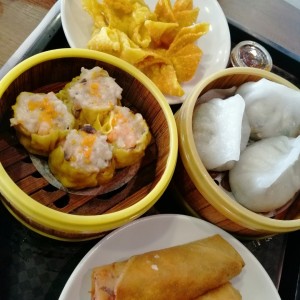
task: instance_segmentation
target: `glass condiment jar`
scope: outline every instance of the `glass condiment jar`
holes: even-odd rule
[[[271,56],[267,50],[261,45],[253,41],[244,41],[239,43],[233,48],[231,52],[230,59],[232,66],[237,67],[252,67],[266,70],[270,71],[273,65]]]

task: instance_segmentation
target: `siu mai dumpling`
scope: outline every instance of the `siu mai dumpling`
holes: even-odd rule
[[[98,132],[90,126],[87,125],[79,130],[72,129],[64,141],[50,153],[48,161],[49,168],[53,174],[65,187],[75,189],[81,189],[89,187],[94,187],[106,183],[112,179],[114,174],[114,165],[111,145],[107,141],[107,137]]]
[[[285,205],[297,193],[300,188],[300,136],[296,138],[292,138],[283,136],[268,138],[255,142],[246,148],[241,155],[240,159],[229,173],[229,181],[232,193],[237,201],[249,209],[255,212],[271,212]]]
[[[77,121],[79,127],[85,124],[93,124],[97,118],[101,118],[107,114],[114,106],[120,103],[121,98],[122,88],[116,83],[114,78],[110,77],[107,71],[97,66],[91,69],[81,68],[81,74],[76,77],[61,90],[58,94],[59,97],[66,102],[71,109]]]
[[[250,130],[248,122],[244,116],[245,102],[239,94],[225,99],[214,98],[207,102],[201,103],[195,106],[192,123],[194,139],[198,153],[206,169],[210,170],[223,171],[231,169],[236,161],[239,161],[240,153],[245,148],[249,138]]]
[[[68,110],[66,105],[52,92],[47,94],[41,93],[21,92],[17,98],[16,103],[12,106],[13,112],[13,116],[10,120],[11,126],[15,127],[20,143],[31,153],[46,156],[52,151],[74,125],[74,117]]]
[[[278,83],[277,83],[264,78],[256,82],[249,82],[242,84],[235,93],[240,95],[244,98],[246,106],[245,110],[248,118],[251,129],[251,138],[256,140],[276,136],[285,135],[291,137],[297,137],[300,133],[300,91],[298,91]]]
[[[143,116],[139,113],[135,113],[127,107],[120,106],[116,106],[111,112],[105,123],[98,129],[108,136],[107,137],[108,142],[112,144],[113,148],[113,154],[115,165],[117,169],[126,167],[134,164],[141,160],[145,153],[145,151],[151,140],[151,134],[148,126]]]

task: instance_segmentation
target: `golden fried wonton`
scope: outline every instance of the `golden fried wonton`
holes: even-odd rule
[[[197,20],[199,12],[199,8],[194,8],[196,9],[188,10],[178,11],[174,12],[174,16],[180,27],[184,27],[193,25]]]
[[[192,10],[193,8],[193,0],[176,0],[173,7],[174,12],[182,11],[187,10]]]
[[[180,97],[184,95],[184,92],[182,88],[177,79],[176,71],[175,70],[172,64],[153,64],[146,68],[142,69],[145,74],[152,79],[152,80],[158,87],[161,91],[162,93]]]
[[[149,77],[160,89],[165,95],[178,96],[182,96],[184,92],[180,84],[182,82],[189,81],[194,75],[202,58],[202,50],[195,44],[198,39],[209,31],[209,23],[196,23],[199,12],[199,7],[193,7],[193,0],[176,0],[173,6],[170,0],[158,0],[154,10],[152,12],[143,0],[91,0],[82,0],[83,7],[92,17],[94,22],[94,26],[91,38],[88,43],[88,48],[108,53],[125,60],[137,67]]]
[[[171,56],[170,58],[176,72],[178,82],[184,82],[188,81],[192,79],[197,69],[197,68],[202,56],[202,50],[194,44],[190,43],[191,44],[188,44],[177,52],[176,55]]]

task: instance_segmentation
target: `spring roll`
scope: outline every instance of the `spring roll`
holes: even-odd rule
[[[225,240],[219,235],[215,235],[204,239],[164,249],[149,252],[131,257],[127,260],[95,268],[92,273],[92,282],[91,295],[93,300],[130,300],[139,299],[144,300],[194,299],[226,283],[241,272],[244,265],[244,261],[238,252]]]
[[[216,288],[196,298],[195,300],[240,300],[243,298],[242,297],[239,291],[233,287],[231,283],[229,282],[228,282]]]

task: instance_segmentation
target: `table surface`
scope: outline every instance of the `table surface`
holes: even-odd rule
[[[300,0],[218,0],[229,22],[269,45],[300,62],[300,43],[299,39],[300,35]]]
[[[6,0],[2,0],[0,3],[0,29],[0,67],[6,62],[13,53],[23,42],[26,38],[39,23],[49,10],[56,1],[54,0]]]
[[[39,235],[29,230],[18,222],[0,203],[0,274],[2,281],[0,288],[0,298],[9,300],[16,299],[57,299],[70,275],[79,262],[98,240],[85,242],[71,243],[53,240]],[[300,54],[300,45],[299,40],[300,32],[300,23],[299,10],[294,6],[297,1],[289,0],[252,0],[250,8],[248,0],[218,0],[229,22],[233,42],[249,38],[256,39],[269,46],[275,55],[275,65],[283,62],[287,66],[291,66],[291,70],[276,68],[275,71],[286,77],[300,87],[297,72]],[[243,241],[244,245],[256,256],[268,273],[278,289],[283,300],[299,300],[299,259],[299,243],[300,231],[294,233],[279,235],[259,240]],[[56,1],[52,0],[35,1],[31,0],[5,0],[0,2],[0,68],[22,43]],[[68,46],[61,28],[59,28],[57,33],[47,48],[49,49]],[[148,213],[184,213],[176,207],[166,210],[164,205],[160,202]],[[292,58],[286,64],[285,57]],[[294,71],[291,75],[290,70]]]

